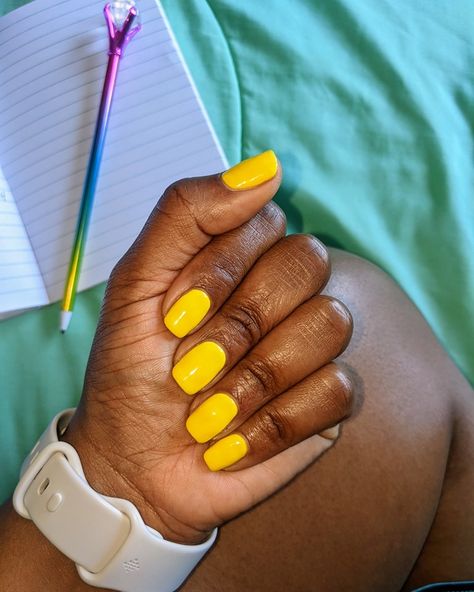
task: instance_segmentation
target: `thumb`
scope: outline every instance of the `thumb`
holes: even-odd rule
[[[120,304],[157,296],[164,294],[184,266],[216,235],[222,234],[236,228],[249,220],[274,196],[281,182],[281,168],[274,152],[270,150],[245,160],[221,174],[205,177],[184,179],[173,184],[166,190],[154,209],[140,234],[129,250],[114,268],[111,277],[111,284],[120,284]]]

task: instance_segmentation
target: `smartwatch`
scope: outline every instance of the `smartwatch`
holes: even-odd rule
[[[121,592],[172,592],[178,588],[213,544],[217,535],[217,528],[213,531],[209,539],[200,545],[184,545],[164,540],[161,534],[144,523],[137,509],[130,501],[104,496],[92,489],[86,480],[78,453],[70,444],[60,441],[59,437],[64,433],[76,409],[68,409],[56,415],[22,465],[20,479],[13,496],[14,509],[24,518],[31,519],[48,540],[75,563],[81,579],[92,586],[112,589]]]

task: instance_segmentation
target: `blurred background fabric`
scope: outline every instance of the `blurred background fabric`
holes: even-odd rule
[[[288,216],[289,232],[312,232],[328,244],[367,258],[387,271],[420,309],[438,338],[468,379],[474,384],[474,167],[473,163],[474,99],[474,3],[470,0],[294,0],[287,2],[272,0],[187,0],[183,2],[161,1],[230,163],[270,148],[276,151],[284,167],[284,181],[276,200]],[[18,478],[19,465],[55,412],[78,401],[104,288],[100,286],[79,295],[71,328],[65,336],[59,335],[57,304],[0,323],[0,461],[3,479],[0,485],[0,501],[10,494]],[[0,1],[1,15],[26,2],[5,0]]]

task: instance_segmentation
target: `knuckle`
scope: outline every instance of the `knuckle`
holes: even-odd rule
[[[241,280],[245,272],[245,263],[240,255],[223,249],[216,249],[213,255],[213,260],[208,269],[204,271],[202,279],[205,285],[213,286],[215,288],[224,290],[227,292],[229,288],[234,288]]]
[[[107,294],[112,290],[116,293],[120,293],[120,295],[128,299],[139,298],[143,297],[148,292],[145,289],[144,275],[141,266],[136,264],[138,252],[137,254],[132,246],[121,258],[115,265],[110,274],[107,285]]]
[[[304,279],[309,279],[313,282],[315,278],[320,278],[319,282],[328,280],[330,272],[330,265],[329,254],[325,246],[317,239],[313,235],[307,234],[296,234],[285,237],[282,242],[284,248],[289,262],[294,272]]]
[[[278,389],[278,382],[274,372],[267,361],[259,358],[253,357],[253,358],[244,360],[241,364],[242,375],[247,385],[246,391],[260,394],[261,400],[265,400],[272,397]]]
[[[349,375],[339,366],[335,364],[331,364],[330,368],[330,372],[326,377],[324,381],[329,393],[330,398],[338,420],[344,419],[350,416],[353,408],[354,392],[353,384]]]
[[[238,334],[244,338],[245,342],[249,345],[256,343],[261,339],[265,331],[265,324],[264,315],[256,304],[249,302],[240,302],[226,307],[221,311],[225,321],[231,323]]]
[[[190,197],[189,187],[190,183],[189,179],[181,179],[174,182],[166,189],[165,194],[166,198],[171,201],[175,201],[179,204],[187,208],[191,207],[193,202]]]
[[[347,307],[339,300],[330,296],[319,297],[319,315],[323,318],[324,322],[329,328],[332,335],[339,347],[339,351],[338,356],[347,346],[352,334],[353,323],[351,314]]]
[[[123,257],[113,268],[109,276],[106,286],[103,302],[103,310],[109,312],[131,301],[130,293],[132,292],[133,283],[129,276],[126,263]]]
[[[164,199],[159,200],[156,207],[160,214],[169,216],[174,224],[180,226],[185,225],[187,219],[191,223],[195,220],[194,203],[190,196],[189,187],[189,180],[178,180],[167,188],[164,195]]]
[[[119,259],[119,260],[114,266],[109,276],[107,287],[121,286],[129,284],[128,271],[128,252]]]
[[[289,236],[288,239],[291,243],[293,247],[298,252],[312,258],[319,263],[325,265],[329,265],[329,254],[327,249],[324,244],[311,234],[295,234]]]
[[[286,216],[283,211],[275,202],[271,201],[264,206],[257,215],[258,221],[268,229],[278,235],[284,235],[286,228]]]
[[[164,197],[157,202],[156,209],[161,215],[168,216],[173,224],[182,231],[187,232],[189,228],[194,227],[198,229],[203,236],[211,237],[208,226],[212,226],[214,212],[214,208],[209,206],[209,202],[203,199],[203,189],[199,182],[199,178],[185,178],[177,181],[168,187],[165,192]]]
[[[270,403],[262,410],[262,414],[260,418],[259,426],[266,439],[280,447],[281,445],[285,446],[293,441],[294,437],[293,431],[291,423],[287,418],[283,412]]]

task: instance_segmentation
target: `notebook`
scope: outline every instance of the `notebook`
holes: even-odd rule
[[[35,0],[0,19],[0,313],[10,313],[58,301],[62,296],[107,59],[108,39],[102,12],[105,0]],[[154,0],[141,0],[137,4],[140,11],[143,28],[128,46],[120,67],[79,285],[80,291],[107,279],[114,265],[134,240],[163,190],[172,182],[183,177],[210,174],[228,167],[225,157],[161,8]]]

